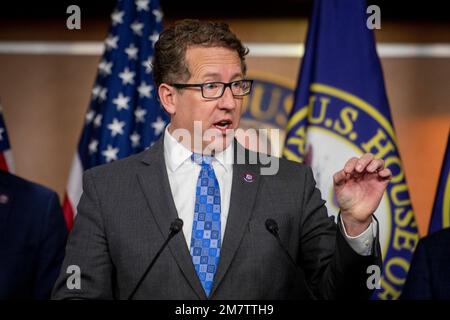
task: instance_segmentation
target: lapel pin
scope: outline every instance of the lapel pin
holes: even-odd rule
[[[0,194],[0,204],[7,204],[9,200],[9,197],[5,194]]]
[[[245,173],[244,176],[244,180],[247,182],[253,182],[255,178],[255,176],[251,173]]]

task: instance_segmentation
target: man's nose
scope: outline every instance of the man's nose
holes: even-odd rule
[[[230,87],[226,87],[222,96],[219,100],[219,108],[224,109],[231,109],[229,110],[236,108],[236,100],[232,93],[232,91]]]

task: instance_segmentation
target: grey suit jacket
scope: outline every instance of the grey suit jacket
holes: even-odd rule
[[[260,175],[261,164],[234,164],[229,214],[223,241],[220,260],[210,299],[302,299],[314,296],[321,299],[352,298],[367,298],[371,293],[366,287],[366,270],[369,265],[381,263],[378,240],[372,256],[361,256],[354,252],[343,237],[336,224],[329,217],[309,167],[280,158],[279,170],[276,175]],[[167,237],[171,222],[178,216],[170,189],[163,153],[163,139],[160,139],[153,147],[137,155],[86,171],[83,180],[83,193],[78,209],[78,214],[68,241],[64,263],[53,291],[53,299],[81,298],[94,299],[126,299]],[[150,271],[133,298],[137,299],[207,299],[195,271],[183,232],[179,232],[170,242]],[[269,217],[278,223],[281,241],[298,266],[293,264],[286,253],[282,250],[275,237],[266,230],[265,222]],[[70,265],[79,266],[81,273],[81,288],[68,289],[66,281],[73,274],[65,272]],[[243,151],[247,156],[251,154],[237,143],[236,154]],[[252,182],[248,182],[242,177],[250,172],[254,178]]]

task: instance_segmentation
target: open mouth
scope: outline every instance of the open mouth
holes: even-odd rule
[[[222,131],[233,128],[232,127],[232,121],[230,120],[221,120],[221,121],[214,123],[213,126],[218,129]]]

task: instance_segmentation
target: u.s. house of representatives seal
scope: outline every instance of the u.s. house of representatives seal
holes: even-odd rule
[[[404,174],[398,152],[393,128],[389,120],[373,106],[360,98],[350,93],[334,87],[314,82],[310,87],[309,103],[291,116],[287,129],[296,133],[288,137],[284,151],[284,155],[288,158],[299,161],[305,160],[313,169],[317,183],[317,187],[321,190],[322,196],[327,202],[327,207],[330,214],[336,214],[339,210],[334,197],[332,177],[334,173],[342,169],[346,161],[352,157],[361,155],[367,152],[373,153],[375,157],[385,159],[385,164],[393,173],[392,179],[375,214],[379,221],[380,239],[383,256],[383,271],[380,286],[376,293],[376,299],[395,299],[399,297],[401,288],[406,279],[410,259],[418,241],[419,237]],[[305,155],[303,160],[298,154]]]

